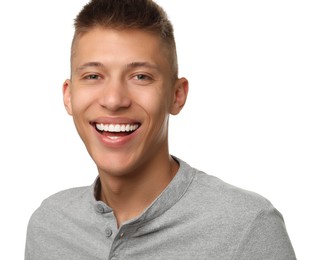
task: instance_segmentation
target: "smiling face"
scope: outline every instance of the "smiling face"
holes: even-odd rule
[[[72,79],[65,81],[63,88],[65,106],[69,114],[73,116],[75,126],[89,153],[95,162],[100,172],[116,175],[129,174],[144,168],[155,167],[160,163],[169,158],[168,145],[168,122],[169,114],[178,114],[184,105],[187,96],[188,84],[185,78],[173,80],[168,54],[160,38],[153,34],[139,30],[119,30],[94,28],[77,39],[72,60]]]

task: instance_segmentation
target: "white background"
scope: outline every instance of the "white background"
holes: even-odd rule
[[[268,198],[283,215],[298,259],[320,259],[319,246],[319,210],[320,136],[320,10],[318,1],[302,0],[288,0],[196,1],[158,0],[160,4],[165,8],[175,27],[180,65],[180,75],[188,78],[190,82],[190,93],[186,107],[180,115],[171,118],[170,142],[171,152],[194,166],[237,186],[254,191]],[[91,184],[97,174],[95,168],[74,128],[72,120],[64,111],[61,94],[62,83],[69,75],[69,50],[73,29],[73,18],[87,0],[69,1],[18,0],[5,2],[0,9],[1,43],[0,53],[1,91],[0,95],[1,131],[0,137],[1,209],[0,233],[2,244],[0,254],[0,259],[23,259],[26,227],[30,216],[44,198],[62,189]]]

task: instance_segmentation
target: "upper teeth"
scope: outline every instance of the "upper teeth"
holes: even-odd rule
[[[101,131],[116,132],[128,132],[136,130],[139,126],[138,124],[104,124],[100,123],[102,124],[96,124],[96,128]]]

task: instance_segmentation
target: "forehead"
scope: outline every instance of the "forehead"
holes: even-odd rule
[[[103,57],[100,55],[116,56],[119,58],[126,56],[145,56],[151,58],[159,58],[167,56],[167,49],[160,36],[153,33],[135,29],[125,30],[108,29],[104,28],[96,27],[84,33],[82,33],[75,37],[72,47],[72,63],[83,57],[89,55]]]

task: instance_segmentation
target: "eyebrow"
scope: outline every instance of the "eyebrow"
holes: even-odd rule
[[[154,69],[159,71],[160,70],[158,66],[154,64],[147,62],[132,62],[128,64],[125,66],[129,69],[141,67],[144,67]]]
[[[89,67],[94,67],[103,68],[105,67],[102,63],[98,62],[89,62],[85,63],[76,68],[76,72],[78,72],[85,69]]]
[[[154,69],[158,71],[160,70],[158,66],[154,64],[147,62],[132,62],[124,66],[128,69],[132,69],[140,67],[144,67]],[[83,70],[87,68],[93,67],[94,68],[105,68],[105,66],[100,62],[87,62],[83,64],[76,68],[75,72],[78,73]]]

